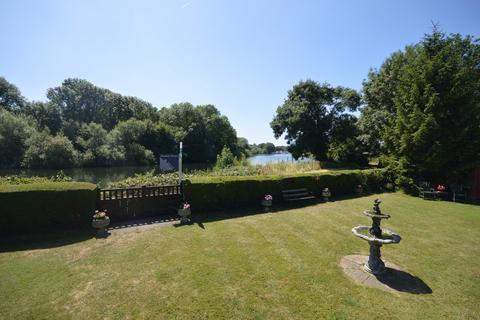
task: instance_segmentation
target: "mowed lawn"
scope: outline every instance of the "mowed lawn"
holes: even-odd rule
[[[88,239],[61,246],[52,246],[55,242],[36,243],[15,248],[2,244],[0,256],[0,319],[286,319],[480,319],[480,206],[436,201],[427,201],[397,193],[337,201],[300,208],[214,221],[176,228],[171,225],[135,232],[116,233],[106,239]],[[369,253],[367,243],[353,236],[350,230],[353,226],[370,223],[360,212],[369,209],[377,196],[383,200],[382,209],[393,216],[383,225],[403,235],[401,244],[383,247],[383,258],[400,266],[427,284],[433,292],[429,294],[393,293],[358,285],[345,276],[338,263],[344,255]]]

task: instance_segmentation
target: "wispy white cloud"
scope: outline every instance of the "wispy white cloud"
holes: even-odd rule
[[[187,2],[183,4],[182,4],[180,8],[183,9],[184,9],[190,5],[191,3],[191,1]]]

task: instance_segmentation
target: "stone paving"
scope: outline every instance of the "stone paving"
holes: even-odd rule
[[[168,225],[177,224],[179,223],[179,216],[167,216],[165,217],[154,217],[142,219],[133,220],[124,222],[116,223],[111,224],[106,230],[110,233],[138,232],[140,231],[159,227],[163,227]]]
[[[368,260],[368,256],[358,255],[350,255],[342,258],[340,265],[347,276],[357,283],[363,285],[388,291],[393,292],[406,292],[416,294],[427,294],[432,292],[431,288],[419,278],[403,270],[397,265],[387,262],[384,263],[388,271],[383,275],[373,275],[363,270],[364,263]]]

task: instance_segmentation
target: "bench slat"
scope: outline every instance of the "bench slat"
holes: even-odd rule
[[[305,188],[301,188],[303,189],[296,189],[282,190],[282,193],[291,193],[300,192],[304,192],[309,191]]]
[[[286,201],[297,201],[304,200],[315,199],[315,196],[305,196],[307,197],[295,198],[283,199]]]
[[[282,196],[285,198],[299,197],[306,196],[310,196],[314,195],[310,192],[303,192],[301,193],[292,194],[284,195]]]
[[[298,201],[315,199],[316,198],[314,194],[306,188],[298,188],[300,189],[296,189],[282,190],[282,192],[283,200],[291,202],[292,201]]]

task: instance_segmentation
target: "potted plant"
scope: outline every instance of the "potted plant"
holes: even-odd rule
[[[447,196],[448,195],[446,186],[442,185],[438,184],[440,185],[435,186],[437,187],[435,188],[439,199],[445,199]]]
[[[261,202],[262,206],[264,207],[264,211],[268,212],[269,211],[271,206],[272,206],[273,197],[271,195],[267,194],[268,195],[265,195]]]
[[[181,218],[181,223],[186,223],[190,222],[189,216],[191,215],[190,204],[186,202],[183,202],[178,210],[178,214]]]
[[[331,193],[329,189],[330,188],[324,188],[322,191],[322,195],[325,202],[328,202],[330,197],[331,197]]]
[[[96,210],[92,218],[92,227],[96,229],[97,231],[97,235],[102,235],[106,233],[105,229],[110,223],[110,219],[107,215],[107,210],[102,211]]]
[[[362,195],[363,193],[363,187],[360,183],[359,185],[356,185],[354,189],[356,195]]]
[[[385,188],[389,191],[393,191],[394,189],[394,184],[391,182],[387,182],[385,186]]]

